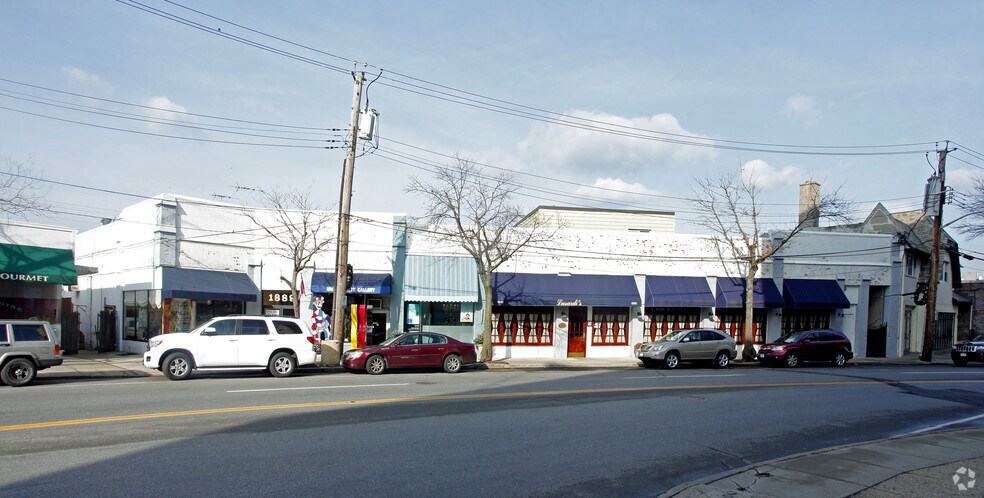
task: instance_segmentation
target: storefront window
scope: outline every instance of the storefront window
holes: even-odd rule
[[[593,320],[593,326],[592,345],[628,345],[629,308],[609,308],[597,307],[592,310]]]
[[[154,290],[138,290],[136,291],[124,291],[123,295],[124,307],[123,336],[124,340],[146,341],[150,338],[161,333],[162,327],[162,319],[160,291]]]
[[[720,320],[720,329],[734,338],[737,344],[743,344],[744,338],[744,323],[745,315],[744,310],[738,309],[719,309],[717,313]],[[764,339],[766,331],[766,318],[768,310],[762,309],[755,309],[753,312],[753,336],[755,343],[765,343]]]
[[[672,331],[684,329],[697,328],[700,323],[700,308],[653,308],[647,310],[646,316],[645,333],[644,339],[648,341],[656,341]]]
[[[244,302],[240,301],[227,301],[209,300],[207,301],[195,301],[194,307],[195,313],[195,322],[196,326],[201,324],[215,317],[240,314],[244,314]]]
[[[494,307],[492,311],[492,343],[498,345],[552,345],[553,308],[521,307]]]
[[[782,334],[804,330],[815,329],[825,329],[830,328],[830,324],[831,310],[795,310],[787,309],[783,311]]]
[[[419,318],[419,325],[450,326],[471,325],[471,323],[461,323],[461,303],[453,302],[446,303],[442,302],[428,303],[408,303],[408,308],[407,317],[415,316]],[[412,320],[408,317],[408,324],[417,325],[416,320]]]

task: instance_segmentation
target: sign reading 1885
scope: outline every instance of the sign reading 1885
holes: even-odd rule
[[[270,305],[293,304],[293,294],[289,291],[263,291],[263,303],[266,305]]]

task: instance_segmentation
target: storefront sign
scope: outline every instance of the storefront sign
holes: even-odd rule
[[[290,291],[270,291],[264,290],[262,293],[263,305],[290,305],[294,302],[293,295]]]
[[[556,306],[582,306],[582,300],[578,299],[571,301],[565,301],[561,299],[558,299],[557,302]]]
[[[407,312],[406,323],[410,325],[416,325],[420,323],[420,303],[407,303]]]
[[[33,275],[14,273],[0,273],[0,281],[12,281],[33,282],[46,283],[49,277],[46,275]]]
[[[464,323],[471,323],[474,321],[473,310],[473,303],[460,303],[460,315],[459,322]]]

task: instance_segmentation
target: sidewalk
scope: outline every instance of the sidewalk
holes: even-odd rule
[[[821,496],[883,498],[905,496],[933,497],[938,496],[980,496],[984,488],[984,473],[978,487],[977,472],[984,472],[984,427],[934,432],[851,445],[782,458],[745,467],[676,487],[660,496],[685,498],[704,497],[746,497],[755,496],[786,497]]]
[[[92,379],[138,377],[147,377],[155,375],[163,375],[158,371],[146,368],[142,364],[142,355],[131,353],[112,352],[102,353],[95,350],[80,350],[78,354],[70,355],[63,355],[63,364],[61,365],[38,371],[37,376],[38,380],[53,379]]]

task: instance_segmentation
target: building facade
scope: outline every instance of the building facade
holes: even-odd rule
[[[492,346],[495,358],[629,357],[636,344],[657,339],[674,330],[699,326],[721,329],[741,343],[744,322],[752,319],[756,344],[774,340],[784,333],[809,328],[844,329],[859,356],[900,356],[921,343],[909,330],[918,316],[906,303],[918,280],[907,275],[907,255],[914,250],[902,237],[873,226],[839,230],[811,229],[797,234],[761,271],[754,284],[754,316],[744,316],[744,282],[722,263],[710,237],[633,229],[611,219],[606,228],[562,225],[547,247],[526,247],[494,272],[491,305]],[[78,262],[99,270],[80,279],[76,300],[92,311],[118,311],[117,349],[141,353],[151,335],[189,329],[218,314],[294,314],[288,285],[291,264],[240,207],[170,194],[126,208],[115,222],[78,235]],[[400,332],[414,330],[438,332],[472,342],[484,328],[485,301],[474,259],[457,246],[424,227],[410,227],[401,214],[360,212],[351,219],[349,260],[354,266],[354,283],[347,293],[345,334],[351,345],[373,344]],[[336,288],[333,245],[315,257],[299,276],[305,291],[299,296],[300,318],[315,330],[325,321]],[[953,290],[941,285],[940,313],[947,313]],[[82,323],[88,337],[96,338],[94,313]],[[634,224],[641,213],[632,212],[627,223]],[[656,213],[662,225],[668,213]]]

